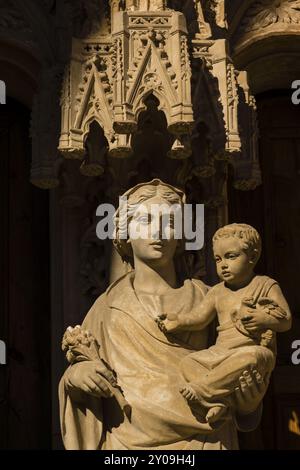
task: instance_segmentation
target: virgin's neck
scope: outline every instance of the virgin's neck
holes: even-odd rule
[[[146,293],[152,293],[157,295],[162,294],[171,288],[177,288],[177,283],[176,274],[174,264],[173,262],[167,265],[163,266],[153,267],[146,264],[139,260],[135,260],[135,276],[133,285],[135,290]]]

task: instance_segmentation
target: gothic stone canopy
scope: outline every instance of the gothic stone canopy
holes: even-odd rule
[[[67,158],[82,160],[81,173],[90,176],[101,175],[113,160],[130,160],[141,146],[135,144],[139,139],[149,114],[159,113],[158,125],[168,148],[160,154],[181,163],[185,179],[195,175],[199,178],[213,178],[220,161],[230,162],[235,170],[235,186],[240,189],[254,188],[261,183],[257,152],[257,130],[255,101],[248,84],[247,73],[236,66],[248,45],[275,35],[287,35],[287,23],[294,36],[299,35],[299,2],[283,0],[246,1],[232,0],[109,0],[63,0],[59,2],[30,0],[26,5],[19,0],[9,0],[1,6],[0,34],[5,38],[13,29],[16,43],[25,51],[30,52],[40,64],[40,75],[30,77],[37,84],[32,113],[32,133],[33,149],[31,180],[35,185],[44,188],[54,188],[61,182],[61,165]]]
[[[257,152],[257,132],[255,114],[255,102],[247,84],[247,74],[236,70],[230,57],[226,33],[226,23],[224,2],[204,2],[206,10],[198,0],[193,3],[193,19],[188,29],[185,14],[170,7],[176,7],[176,2],[156,1],[122,1],[111,0],[91,22],[89,32],[81,30],[80,37],[73,37],[70,63],[66,67],[61,101],[62,119],[59,149],[65,158],[83,159],[85,174],[95,175],[103,172],[99,154],[98,162],[89,155],[87,142],[92,123],[97,122],[104,133],[109,158],[127,158],[133,155],[132,140],[137,131],[139,118],[146,109],[147,97],[153,96],[159,101],[158,109],[164,113],[172,142],[168,157],[175,159],[188,159],[193,153],[198,153],[196,141],[199,134],[199,125],[204,124],[208,130],[210,145],[208,157],[196,156],[197,166],[203,167],[199,174],[207,176],[214,174],[213,159],[231,160],[236,169],[236,185],[241,189],[256,186],[260,181]],[[215,39],[213,33],[216,28],[224,32]]]

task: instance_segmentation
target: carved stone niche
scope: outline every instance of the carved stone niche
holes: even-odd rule
[[[80,172],[85,176],[93,177],[100,176],[104,174],[106,165],[107,145],[107,141],[105,137],[102,129],[96,121],[93,121],[89,127],[89,132],[85,147],[86,147],[86,154],[83,162],[80,167]]]
[[[95,34],[84,39],[73,39],[72,54],[70,65],[66,71],[61,102],[62,116],[62,127],[59,148],[66,158],[83,158],[85,154],[85,144],[89,131],[91,122],[96,121],[101,127],[108,142],[109,156],[122,158],[132,156],[132,136],[137,130],[137,124],[140,113],[146,110],[145,100],[151,93],[159,100],[159,109],[165,113],[169,133],[174,135],[174,144],[168,155],[172,158],[187,158],[191,154],[190,135],[194,123],[191,96],[191,74],[187,35],[186,22],[183,14],[166,8],[166,2],[160,1],[141,2],[135,1],[125,3],[126,11],[121,10],[123,2],[111,1],[111,34],[102,34],[101,29]]]

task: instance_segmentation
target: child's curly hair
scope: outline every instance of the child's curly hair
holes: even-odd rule
[[[242,248],[249,254],[254,254],[256,263],[259,259],[261,254],[262,247],[261,238],[259,234],[256,229],[249,225],[245,224],[238,223],[234,223],[223,227],[218,230],[215,234],[213,238],[213,247],[216,241],[225,238],[233,237],[239,239],[242,243]]]

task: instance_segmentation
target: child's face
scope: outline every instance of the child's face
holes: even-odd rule
[[[221,280],[226,282],[226,284],[231,285],[238,286],[248,281],[252,274],[255,264],[244,249],[243,250],[242,244],[237,238],[233,237],[218,239],[214,244],[214,252],[218,276]]]

